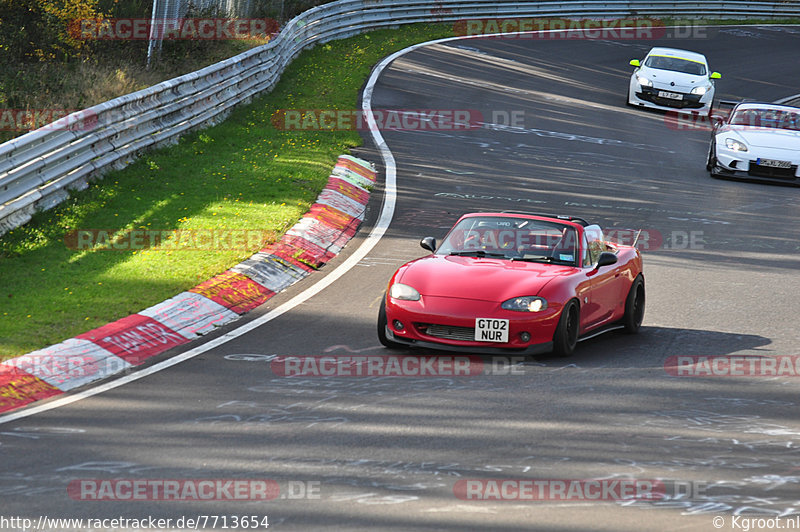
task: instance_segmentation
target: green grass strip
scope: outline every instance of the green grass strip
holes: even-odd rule
[[[302,53],[288,68],[273,91],[234,111],[224,123],[184,137],[177,145],[153,151],[121,171],[112,172],[52,210],[38,213],[31,222],[0,237],[0,360],[42,348],[139,311],[190,288],[250,256],[262,246],[253,243],[248,249],[207,249],[180,250],[180,245],[149,249],[76,249],[65,244],[65,236],[74,230],[169,230],[266,231],[279,236],[306,212],[326,183],[337,156],[363,143],[358,131],[285,131],[274,128],[271,117],[277,109],[356,109],[359,91],[374,64],[387,55],[412,44],[452,34],[452,24],[407,26],[397,30],[382,30],[315,47]]]

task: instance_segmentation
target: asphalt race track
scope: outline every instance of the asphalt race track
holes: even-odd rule
[[[800,382],[797,377],[675,377],[664,368],[671,356],[686,355],[798,356],[797,316],[800,312],[800,189],[711,179],[705,169],[709,131],[670,129],[663,114],[625,106],[631,60],[657,44],[701,51],[721,74],[716,97],[773,100],[800,93],[800,28],[709,28],[701,38],[624,41],[493,39],[460,40],[423,47],[399,58],[381,76],[372,97],[374,108],[478,110],[483,127],[468,131],[395,130],[382,132],[397,164],[398,203],[390,229],[368,256],[325,290],[280,317],[181,364],[81,401],[0,425],[0,493],[3,517],[170,518],[224,517],[263,516],[278,530],[545,530],[551,531],[732,530],[745,519],[800,516],[800,423],[797,416]],[[614,333],[580,343],[572,359],[544,357],[507,365],[495,359],[494,374],[465,377],[284,377],[276,373],[273,356],[369,355],[404,354],[380,348],[374,331],[379,300],[396,266],[426,253],[417,245],[421,236],[441,237],[458,216],[469,211],[510,209],[579,215],[613,229],[646,229],[652,249],[643,250],[648,299],[644,325],[638,337]],[[272,501],[93,500],[67,488],[83,480],[266,479],[277,482],[281,495]],[[658,480],[667,496],[656,500],[563,500],[464,500],[465,480]],[[383,193],[374,191],[367,224],[335,261],[221,333],[262,315],[306,289],[354,252],[379,215]],[[368,146],[356,154],[380,164],[380,154]]]

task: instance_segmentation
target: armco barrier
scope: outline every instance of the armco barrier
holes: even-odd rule
[[[349,156],[340,156],[327,185],[309,212],[276,243],[270,245],[234,267],[176,296],[142,311],[49,347],[0,363],[0,412],[16,409],[32,402],[54,396],[141,364],[151,357],[197,338],[255,308],[280,291],[306,276],[334,257],[354,234],[363,219],[371,188],[375,181],[375,170],[368,162]]]
[[[420,22],[449,22],[478,17],[638,17],[771,19],[800,18],[799,1],[742,1],[702,0],[694,1],[630,0],[549,2],[545,1],[442,0],[433,2],[420,0],[340,0],[313,8],[292,19],[271,42],[206,68],[115,99],[65,117],[56,122],[0,145],[0,235],[28,221],[36,210],[50,208],[66,198],[70,189],[81,189],[108,170],[126,165],[148,148],[174,142],[186,132],[221,121],[233,107],[274,86],[284,69],[301,50],[317,43],[351,36],[367,30]]]

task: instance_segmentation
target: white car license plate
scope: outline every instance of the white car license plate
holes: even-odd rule
[[[475,341],[481,341],[507,343],[509,334],[509,321],[506,319],[480,318],[476,318],[475,335]]]
[[[756,161],[757,164],[761,166],[765,166],[779,168],[791,168],[791,162],[787,161],[767,159],[758,158]]]
[[[662,98],[664,98],[676,100],[681,100],[683,99],[683,95],[679,93],[675,93],[666,91],[658,91],[658,96]]]

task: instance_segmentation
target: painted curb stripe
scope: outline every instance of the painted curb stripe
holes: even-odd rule
[[[367,205],[369,198],[369,191],[353,183],[332,175],[329,179],[329,183],[325,188],[328,190],[332,190],[341,194],[363,205]]]
[[[352,217],[363,220],[365,212],[365,206],[349,198],[338,192],[331,190],[323,190],[320,194],[317,200],[318,204],[328,205]]]
[[[300,280],[306,276],[308,272],[269,254],[263,253],[258,253],[246,261],[232,268],[231,270],[245,275],[253,281],[275,293],[281,291],[295,282]]]
[[[348,155],[343,155],[338,158],[335,168],[343,168],[351,171],[366,179],[372,183],[374,183],[376,178],[376,173],[368,162]]]
[[[309,263],[303,262],[300,259],[306,251],[302,249],[299,249],[283,243],[276,243],[278,244],[273,244],[263,250],[262,251],[292,265],[294,267],[309,273],[315,271],[320,266],[313,266]]]
[[[374,186],[374,182],[367,178],[352,170],[342,166],[338,166],[333,169],[331,176],[343,179],[363,188]]]
[[[112,375],[131,367],[130,363],[95,344],[87,340],[73,338],[60,343],[13,359],[2,364],[21,370],[42,380],[62,391],[66,391]]]
[[[328,251],[338,254],[351,236],[329,226],[318,220],[309,218],[304,218],[286,233],[293,236],[299,236],[304,238]]]
[[[297,259],[307,263],[318,269],[319,268],[333,258],[335,254],[315,244],[302,236],[284,235],[280,243],[281,246],[285,246],[301,251]]]
[[[190,341],[240,317],[235,313],[222,305],[197,293],[187,291],[140,312],[140,314],[151,318],[183,336]]]
[[[352,232],[353,235],[362,221],[360,219],[350,216],[335,208],[329,205],[316,203],[312,206],[307,217],[319,221],[340,232]]]
[[[111,352],[133,365],[139,365],[147,359],[171,348],[189,342],[185,337],[149,317],[138,314],[134,314],[83,334],[77,336],[76,338],[89,340]]]
[[[19,369],[4,364],[0,364],[0,412],[4,412],[24,406],[32,402],[52,397],[64,393],[46,382]]]
[[[231,270],[228,270],[199,285],[189,291],[200,294],[239,314],[243,314],[262,304],[274,295],[273,291],[251,279],[242,273]]]

